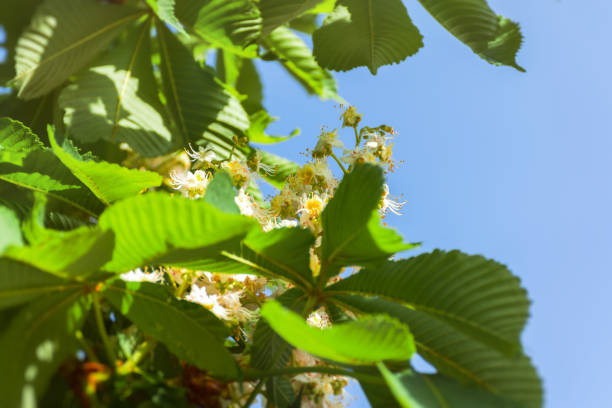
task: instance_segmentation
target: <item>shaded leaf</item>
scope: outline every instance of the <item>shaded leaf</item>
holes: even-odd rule
[[[70,76],[86,65],[89,61],[109,44],[111,40],[131,22],[142,16],[144,12],[126,5],[120,7],[89,0],[45,0],[37,9],[29,27],[21,36],[17,45],[15,58],[17,75],[14,79],[15,84],[19,86],[19,97],[26,99],[32,99],[43,95],[60,85]]]
[[[108,53],[89,69],[78,74],[74,82],[62,91],[59,98],[59,107],[65,111],[64,122],[74,138],[84,143],[92,143],[102,139],[118,144],[124,142],[137,152],[148,157],[158,156],[168,152],[176,144],[169,129],[165,126],[164,109],[158,97],[157,84],[153,75],[149,35],[150,29],[150,19],[146,22],[130,30],[127,38],[120,46]]]
[[[253,345],[251,351],[251,363],[253,367],[262,370],[285,367],[291,358],[293,347],[277,334],[264,319],[258,319],[253,336]],[[291,288],[276,298],[277,302],[294,311],[300,313],[304,310],[306,297],[303,291],[298,288]]]
[[[517,24],[501,16],[497,16],[493,10],[489,7],[486,0],[419,0],[435,19],[457,38],[468,46],[477,54],[489,62],[496,65],[509,65],[520,71],[525,70],[516,64],[515,57],[522,43],[522,36]]]
[[[116,280],[105,285],[102,293],[114,307],[127,317],[144,332],[165,344],[169,350],[183,360],[200,368],[229,379],[235,378],[238,372],[236,364],[231,354],[225,348],[223,344],[225,338],[229,336],[229,332],[221,321],[216,318],[209,310],[200,305],[183,300],[177,299],[161,285],[145,282],[124,282]]]
[[[236,98],[215,81],[213,74],[208,70],[201,68],[184,45],[180,43],[166,27],[158,24],[158,37],[160,46],[162,79],[169,109],[173,115],[176,122],[186,141],[196,142],[203,139],[207,142],[223,157],[227,157],[234,144],[233,136],[244,134],[249,126],[248,116]]]
[[[0,295],[0,309],[4,309],[8,307],[16,306],[55,292],[72,291],[76,289],[81,288],[84,284],[62,279],[19,262],[5,258],[0,258]]]
[[[456,378],[462,383],[474,385],[492,393],[500,395],[529,407],[538,408],[542,406],[542,384],[528,357],[521,354],[514,357],[509,357],[461,332],[446,322],[426,313],[408,308],[391,301],[352,295],[339,295],[333,297],[352,310],[368,313],[385,313],[409,325],[419,354],[436,368],[440,374]]]
[[[296,347],[319,357],[343,363],[358,365],[367,365],[386,360],[404,361],[410,359],[415,350],[412,336],[406,327],[395,320],[382,316],[367,316],[362,319],[334,326],[327,329],[321,329],[309,326],[304,319],[297,314],[285,308],[278,302],[270,301],[261,308],[261,316],[266,319],[270,326],[287,341]]]
[[[375,75],[379,66],[402,62],[407,57],[415,54],[423,45],[422,36],[412,22],[401,0],[339,0],[335,9],[325,20],[322,26],[313,33],[314,56],[320,65],[325,68],[338,71],[346,71],[359,66],[367,66],[371,73]]]
[[[261,19],[259,11],[251,1],[247,0],[176,0],[175,14],[187,30],[193,33],[215,48],[222,48],[226,51],[250,58],[256,57],[255,46],[243,48],[257,40],[261,31]]]
[[[510,354],[520,349],[520,335],[528,316],[529,301],[519,279],[513,275],[505,266],[479,256],[471,256],[458,251],[446,252],[437,250],[433,252],[395,262],[389,262],[375,270],[363,270],[329,287],[330,291],[376,295],[408,304],[413,308],[446,321],[475,338]]]
[[[264,46],[279,56],[282,65],[305,89],[310,94],[317,94],[322,100],[330,99],[343,100],[338,96],[335,81],[331,74],[320,66],[314,58],[310,49],[296,34],[286,27],[279,27],[271,33],[264,41]]]
[[[292,161],[264,150],[260,150],[262,163],[263,163],[275,170],[272,174],[265,174],[264,176],[267,181],[280,190],[282,190],[287,178],[298,171],[300,167],[298,164]]]
[[[67,168],[104,203],[108,205],[112,202],[135,195],[145,189],[161,185],[162,178],[159,174],[148,171],[142,171],[135,169],[129,169],[116,164],[102,161],[98,162],[91,160],[86,160],[87,156],[81,156],[68,139],[56,140],[53,129],[49,126],[48,133],[52,148],[55,154]]]
[[[323,0],[260,0],[259,7],[263,21],[262,37],[266,36],[275,29],[291,21],[321,2]]]
[[[77,349],[77,343],[74,334],[82,325],[90,305],[89,296],[83,296],[82,289],[72,289],[45,296],[30,303],[21,309],[4,329],[0,338],[0,365],[12,374],[4,377],[0,384],[0,393],[4,405],[8,407],[26,407],[35,406],[36,402],[43,394],[50,379],[66,357]]]
[[[274,377],[270,377],[266,382],[266,395],[269,401],[277,408],[290,408],[292,403],[296,400],[297,397],[289,380],[281,376]]]

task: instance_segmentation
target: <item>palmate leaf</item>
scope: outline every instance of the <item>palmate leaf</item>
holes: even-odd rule
[[[309,267],[309,248],[314,244],[315,238],[309,230],[296,227],[274,229],[268,232],[264,232],[259,228],[254,228],[244,240],[235,242],[220,249],[206,253],[193,251],[191,261],[186,253],[179,253],[174,256],[163,257],[164,262],[194,270],[204,270],[215,273],[239,274],[243,273],[260,275],[270,278],[276,278],[283,277],[301,287],[311,287],[313,282],[312,273]]]
[[[184,29],[182,25],[175,15],[175,0],[146,0],[148,4],[159,18],[164,22],[170,25],[179,32],[185,33]]]
[[[291,21],[321,2],[323,0],[261,0],[259,3],[259,7],[263,21],[262,34],[261,32],[262,37],[265,37],[275,29]]]
[[[237,91],[247,98],[241,102],[247,114],[252,115],[264,109],[263,104],[263,87],[260,76],[252,59],[242,59],[236,80],[235,85]]]
[[[322,279],[326,279],[338,273],[341,266],[373,266],[385,261],[394,253],[413,248],[413,244],[405,244],[400,236],[393,230],[381,226],[377,211],[380,200],[382,196],[384,179],[382,167],[367,164],[356,166],[351,173],[344,177],[333,197],[329,202],[322,213],[322,224],[323,228],[321,270]]]
[[[354,311],[379,314],[385,313],[407,324],[414,336],[418,353],[438,370],[441,374],[455,378],[461,382],[474,385],[492,393],[517,402],[527,407],[539,408],[542,404],[542,386],[537,374],[528,357],[521,354],[510,357],[474,339],[443,320],[426,313],[405,307],[395,302],[378,298],[367,298],[355,295],[334,295],[334,300]]]
[[[277,408],[291,408],[291,406],[295,401],[297,397],[290,381],[284,377],[280,376],[270,377],[266,382],[266,395],[269,401]]]
[[[0,393],[4,405],[8,407],[36,407],[36,400],[42,396],[51,378],[66,357],[77,349],[77,342],[74,335],[83,323],[90,305],[90,300],[82,288],[59,291],[37,299],[21,308],[17,314],[13,316],[8,325],[4,327],[0,339],[0,365],[11,373],[0,382]]]
[[[176,0],[175,14],[186,29],[214,47],[246,57],[256,58],[256,46],[246,47],[246,46],[257,41],[261,31],[261,18],[258,10],[250,0]]]
[[[2,255],[6,248],[10,246],[21,246],[23,242],[19,220],[13,211],[4,206],[0,206],[0,230],[2,233],[0,236],[0,255]]]
[[[141,190],[161,185],[162,177],[156,173],[126,168],[113,163],[92,161],[82,157],[68,139],[56,140],[53,129],[49,126],[48,131],[50,143],[55,154],[67,168],[104,203],[108,205],[112,202],[138,194]]]
[[[29,27],[19,39],[16,50],[16,76],[13,80],[19,88],[19,97],[26,99],[32,99],[43,95],[60,85],[70,76],[86,65],[89,61],[109,44],[111,40],[129,24],[144,14],[144,10],[139,10],[126,5],[116,6],[97,1],[83,0],[46,0],[38,7]]]
[[[282,189],[286,181],[287,177],[295,173],[299,170],[300,166],[296,163],[292,161],[264,150],[260,150],[262,163],[263,163],[275,170],[272,174],[264,174],[265,180],[280,190]]]
[[[33,267],[20,262],[4,258],[0,258],[0,296],[0,310],[10,307],[19,305],[52,293],[69,291],[73,291],[83,287],[82,283],[66,280],[41,271]]]
[[[526,70],[516,63],[516,55],[522,44],[523,38],[518,24],[508,19],[499,16],[499,21],[498,28],[493,39],[488,42],[488,46],[486,50],[482,51],[479,55],[490,63],[496,65],[505,65],[513,67],[522,72]]]
[[[118,144],[124,141],[138,153],[150,157],[162,155],[181,143],[174,141],[171,133],[165,124],[164,109],[158,97],[156,83],[151,62],[150,39],[150,19],[145,23],[133,28],[124,42],[117,48],[108,53],[92,67],[76,76],[76,80],[62,91],[59,98],[59,106],[65,111],[64,120],[69,132],[78,140],[84,143],[92,143],[102,139]]]
[[[375,74],[380,66],[399,62],[416,53],[423,45],[422,37],[418,30],[413,24],[401,0],[339,0],[335,10],[325,20],[323,26],[313,33],[314,56],[320,65],[325,68],[338,71],[346,71],[359,66],[367,66],[371,73]]]
[[[230,379],[235,378],[238,372],[235,361],[230,353],[225,348],[223,343],[229,332],[222,322],[203,306],[183,300],[177,299],[161,285],[145,282],[124,282],[119,279],[104,285],[102,293],[109,302],[143,331],[166,345],[169,350],[185,361],[199,368]]]
[[[335,81],[331,74],[320,66],[314,58],[310,49],[296,34],[286,27],[277,27],[264,41],[264,46],[279,56],[280,62],[283,66],[306,90],[310,94],[317,94],[322,100],[333,99],[343,101],[337,94],[336,85]]]
[[[265,303],[261,310],[261,315],[276,332],[288,342],[296,347],[316,356],[341,363],[356,365],[370,365],[384,360],[399,361],[405,361],[410,359],[415,350],[412,336],[407,328],[394,319],[383,316],[369,316],[362,319],[334,326],[328,329],[321,329],[309,326],[301,316],[285,308],[279,303],[275,301]]]
[[[277,334],[264,319],[258,319],[253,336],[253,345],[251,351],[251,365],[255,368],[261,370],[266,370],[285,367],[291,358],[293,347]],[[276,298],[276,301],[297,313],[303,313],[306,302],[306,295],[300,288],[291,288]]]
[[[162,79],[169,109],[173,115],[178,126],[186,141],[196,142],[204,139],[222,156],[227,157],[234,146],[233,136],[238,135],[243,135],[249,127],[249,121],[248,116],[236,98],[215,81],[213,74],[208,70],[201,68],[193,58],[191,54],[165,26],[158,24],[158,37],[160,46]]]
[[[96,228],[82,227],[71,231],[49,231],[45,238],[29,246],[13,247],[6,250],[5,257],[33,266],[41,270],[61,277],[72,278],[79,280],[90,277],[100,270],[102,266],[110,260],[113,252],[114,240],[112,231],[102,231]]]
[[[0,85],[3,85],[9,80],[15,76],[14,63],[15,46],[19,37],[30,22],[33,12],[42,0],[5,0],[0,3],[0,14],[2,17],[2,26],[4,33],[4,39],[2,46],[5,52],[3,59],[0,63]],[[4,116],[4,113],[0,113],[0,116]]]
[[[440,375],[421,375],[410,370],[396,374],[392,373],[382,365],[381,371],[390,389],[397,400],[396,402],[390,392],[383,390],[372,390],[377,385],[361,383],[364,391],[370,400],[372,406],[394,407],[399,406],[410,408],[445,408],[449,407],[460,408],[517,408],[523,405],[472,387],[468,387]]]
[[[51,151],[44,147],[33,133],[19,122],[3,117],[0,121],[0,150],[4,151],[0,157],[0,180],[31,190],[42,192],[69,204],[93,216],[98,214],[103,210],[103,205],[90,190],[73,175]]]
[[[478,256],[471,256],[457,251],[447,252],[437,251],[396,262],[389,262],[375,270],[364,270],[329,287],[328,290],[346,293],[356,293],[380,296],[409,304],[413,308],[444,320],[477,339],[508,353],[513,353],[520,349],[520,334],[527,319],[529,303],[525,291],[520,285],[519,279],[511,274],[506,267],[494,261]]]
[[[419,0],[432,16],[452,34],[461,41],[467,45],[476,53],[492,64],[512,66],[521,72],[525,70],[516,64],[515,57],[522,43],[522,37],[517,24],[496,14],[488,5],[486,0]]]
[[[124,272],[146,264],[162,264],[175,265],[194,258],[211,256],[241,240],[255,224],[253,220],[243,216],[224,213],[203,200],[193,200],[161,193],[150,193],[123,200],[108,208],[100,217],[98,225],[103,230],[112,230],[115,234],[115,247],[112,260],[105,266],[106,270],[113,272]]]

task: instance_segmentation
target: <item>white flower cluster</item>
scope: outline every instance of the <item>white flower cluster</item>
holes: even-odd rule
[[[202,199],[217,170],[226,171],[238,191],[235,200],[241,214],[256,219],[264,231],[287,227],[309,228],[317,239],[310,251],[310,267],[315,277],[319,276],[321,267],[320,256],[322,232],[321,216],[328,201],[332,198],[339,183],[329,166],[329,159],[333,159],[343,173],[348,173],[358,163],[374,163],[392,172],[394,164],[391,158],[393,129],[386,126],[356,129],[362,117],[352,106],[342,113],[342,126],[355,129],[355,146],[347,150],[336,129],[322,132],[312,153],[312,159],[287,178],[283,188],[266,203],[259,202],[248,193],[250,185],[263,175],[274,175],[275,169],[263,163],[260,153],[253,154],[246,160],[235,159],[222,160],[210,149],[199,147],[197,151],[191,146],[183,155],[189,165],[168,164],[166,183],[186,197],[193,199]],[[234,333],[250,340],[258,317],[258,308],[267,299],[285,290],[287,286],[252,275],[229,275],[170,268],[163,271],[177,289],[178,296],[188,301],[202,305],[226,323]],[[307,373],[293,376],[291,382],[296,391],[302,391],[302,408],[333,408],[346,406],[348,395],[345,390],[348,380],[344,377],[320,373]],[[225,385],[221,405],[225,407],[241,406],[253,385],[245,382],[245,389]],[[399,215],[404,203],[393,199],[386,184],[380,198],[379,210],[382,217],[389,212]],[[158,282],[163,281],[164,273],[136,270],[121,275],[124,280]],[[296,366],[317,366],[325,363],[300,350],[294,350],[292,364]],[[310,325],[323,329],[331,326],[330,319],[324,310],[317,310],[306,319]],[[343,151],[338,158],[334,149]],[[238,360],[246,357],[236,354]],[[277,290],[270,295],[273,286]]]

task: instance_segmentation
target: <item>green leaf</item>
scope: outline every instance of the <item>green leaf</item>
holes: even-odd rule
[[[388,368],[382,363],[377,363],[377,367],[385,380],[391,392],[395,398],[400,404],[402,408],[416,408],[420,406],[413,398],[409,390],[404,387],[401,382],[394,374],[390,372]]]
[[[322,67],[333,70],[346,71],[359,66],[367,66],[371,73],[375,75],[379,66],[397,63],[414,54],[423,46],[422,36],[412,22],[401,0],[339,0],[335,10],[325,20],[323,26],[313,33],[314,56]]]
[[[72,278],[79,280],[90,277],[99,271],[101,267],[111,259],[114,246],[114,239],[112,231],[102,231],[96,228],[82,227],[68,232],[48,230],[46,238],[29,246],[13,247],[6,250],[4,256],[21,262],[61,277]]]
[[[169,109],[173,115],[178,126],[186,141],[196,142],[202,139],[210,143],[215,150],[226,158],[234,145],[233,136],[244,134],[249,127],[249,121],[248,116],[236,98],[215,81],[213,74],[208,70],[200,67],[191,54],[174,36],[166,27],[158,24],[158,37],[160,46],[162,79]]]
[[[230,175],[224,171],[217,171],[206,189],[204,200],[224,212],[235,214],[240,214],[240,210],[235,202],[236,192]]]
[[[335,81],[331,74],[320,66],[314,58],[310,49],[296,34],[286,27],[279,27],[271,33],[263,42],[266,47],[278,56],[283,67],[302,85],[309,94],[317,94],[322,100],[331,99],[335,99],[341,102],[344,100],[338,96]]]
[[[260,275],[270,278],[284,277],[302,288],[312,286],[312,273],[309,266],[309,249],[314,243],[315,238],[309,229],[295,228],[280,228],[265,232],[258,228],[254,228],[243,241],[225,246],[219,251],[202,255],[197,253],[191,262],[186,261],[187,256],[182,256],[182,262],[172,262],[178,266],[196,270],[204,270],[215,273],[239,274],[243,273]]]
[[[0,392],[3,404],[8,407],[36,407],[36,400],[42,396],[51,378],[66,357],[76,350],[77,344],[74,334],[82,325],[90,305],[89,295],[85,297],[82,289],[72,289],[45,296],[32,302],[21,309],[4,329],[0,338],[0,361],[4,370],[11,373],[0,382]]]
[[[7,247],[14,246],[19,246],[23,245],[23,240],[19,220],[13,211],[4,206],[0,206],[0,231],[2,231],[0,238],[0,254],[1,256]]]
[[[0,85],[2,85],[7,81],[15,76],[14,66],[15,66],[14,60],[15,48],[18,39],[21,34],[29,24],[34,10],[40,2],[40,0],[3,0],[0,4],[0,14],[2,17],[2,26],[4,33],[2,47],[5,51],[5,55],[0,63]]]
[[[0,161],[2,162],[14,164],[19,166],[23,165],[23,160],[30,153],[34,151],[43,149],[43,145],[35,134],[32,133],[31,130],[19,122],[8,118],[0,118]]]
[[[479,256],[471,256],[458,251],[446,252],[436,251],[400,261],[387,263],[377,270],[364,270],[329,287],[330,291],[365,294],[381,296],[408,304],[415,309],[444,320],[477,339],[508,353],[512,354],[520,349],[520,335],[528,316],[529,301],[518,279],[503,265]]]
[[[282,190],[287,178],[298,171],[300,167],[297,163],[261,149],[261,162],[267,165],[274,169],[273,173],[264,175],[265,179],[275,187]]]
[[[247,97],[241,102],[245,110],[248,114],[252,115],[259,111],[263,110],[263,88],[259,74],[252,59],[242,59],[235,84],[236,90]]]
[[[266,382],[266,395],[269,401],[277,408],[290,408],[296,399],[297,397],[289,380],[281,376],[277,376],[275,377],[270,377]]]
[[[36,134],[45,134],[47,124],[53,122],[54,118],[54,108],[56,97],[55,93],[50,93],[38,98],[26,101],[17,97],[16,91],[13,92],[0,98],[0,116],[5,116],[21,122],[32,130]]]
[[[517,24],[501,16],[497,16],[494,11],[490,8],[485,0],[419,0],[432,16],[452,34],[484,59],[493,64],[511,66],[520,71],[525,70],[516,64],[515,57],[522,43],[522,37]]]
[[[104,203],[108,205],[112,202],[128,197],[136,195],[143,190],[152,187],[159,186],[163,179],[159,174],[148,171],[142,171],[135,169],[128,169],[119,165],[102,161],[98,162],[91,160],[86,160],[67,139],[56,141],[53,129],[49,126],[48,133],[50,142],[53,150],[56,155],[66,167]]]
[[[266,370],[285,367],[291,358],[293,347],[289,344],[272,329],[265,319],[258,319],[253,336],[253,345],[251,351],[251,365],[255,368],[262,370]],[[281,303],[284,306],[296,312],[301,312],[304,310],[306,297],[303,291],[298,288],[291,288],[276,298],[276,301]]]
[[[145,195],[136,196],[117,203],[105,211],[99,219],[99,227],[104,230],[112,229],[115,233],[115,248],[112,260],[105,266],[106,270],[114,272],[124,272],[146,264],[157,264],[175,265],[194,258],[209,256],[216,253],[242,239],[255,224],[254,220],[238,215],[224,213],[203,200],[193,200],[161,193],[150,193]]]
[[[328,278],[339,272],[339,267],[352,265],[369,266],[374,266],[386,260],[394,253],[413,248],[413,244],[405,244],[402,239],[395,231],[381,226],[377,209],[382,196],[384,180],[382,167],[367,164],[356,166],[351,173],[345,176],[331,199],[322,213],[323,238],[322,245],[321,274]]]
[[[43,95],[60,85],[70,76],[85,66],[94,56],[107,47],[111,40],[131,22],[142,16],[144,12],[126,5],[120,7],[108,5],[98,1],[84,0],[46,0],[38,7],[29,27],[22,35],[17,44],[15,60],[17,74],[13,81],[19,86],[19,97],[26,99],[32,99]]]
[[[209,310],[200,305],[183,300],[177,299],[166,290],[163,286],[146,282],[124,282],[116,280],[105,285],[102,293],[111,304],[135,324],[144,332],[166,345],[170,351],[185,361],[198,367],[229,379],[237,376],[237,366],[231,354],[225,348],[223,344],[225,338],[229,336],[229,332],[221,321],[216,318]]]
[[[29,129],[18,122],[3,117],[0,121],[0,149],[4,152],[0,157],[0,179],[27,189],[41,192],[63,201],[92,215],[96,215],[102,211],[103,205],[62,163],[54,154],[42,145],[36,136]]]
[[[441,375],[422,375],[409,370],[396,374],[392,373],[387,369],[381,367],[381,371],[390,388],[402,396],[397,398],[402,407],[417,408],[445,408],[449,407],[466,408],[518,408],[522,405],[481,390],[475,387],[468,387]],[[376,400],[379,406],[391,407],[395,406],[393,399],[387,398],[384,402],[380,399]],[[367,395],[369,386],[364,387]],[[409,401],[409,404],[404,403]]]
[[[448,322],[421,311],[411,309],[394,302],[378,298],[366,298],[354,295],[336,295],[334,299],[354,311],[379,314],[384,313],[395,318],[408,325],[413,333],[419,354],[436,368],[440,374],[455,378],[463,383],[477,386],[491,393],[499,395],[528,407],[539,408],[542,404],[542,386],[536,371],[527,357],[521,354],[509,357],[461,332]]]
[[[159,18],[164,22],[170,25],[174,28],[179,32],[185,34],[186,33],[182,25],[175,15],[175,0],[146,0],[148,4]]]
[[[247,48],[243,48],[257,41],[261,31],[261,18],[258,10],[250,0],[176,0],[175,13],[186,29],[199,37],[215,48],[222,48],[226,51],[252,58],[256,56],[256,47],[252,46]]]
[[[516,55],[522,44],[523,38],[518,24],[499,15],[499,21],[498,28],[493,39],[488,42],[488,46],[486,50],[482,51],[479,55],[490,63],[496,65],[505,65],[513,67],[522,72],[526,70],[516,63]]]
[[[276,117],[271,117],[266,110],[261,110],[251,115],[250,118],[251,124],[247,133],[250,142],[262,144],[273,144],[288,140],[294,137],[300,133],[299,129],[295,129],[289,136],[271,136],[266,134],[265,130],[269,125],[279,119]],[[268,153],[268,160],[273,156]],[[296,164],[296,170],[299,168]],[[268,176],[275,176],[272,174]]]
[[[117,48],[108,53],[93,66],[77,75],[75,81],[62,91],[59,98],[59,107],[65,111],[64,120],[69,132],[82,143],[92,143],[102,139],[118,144],[124,142],[137,152],[148,157],[159,156],[171,150],[174,143],[171,132],[165,125],[164,108],[159,100],[156,80],[153,75],[149,33],[151,28],[149,19],[145,23],[131,29],[126,40]]]
[[[386,360],[404,361],[410,359],[415,350],[412,336],[406,327],[395,320],[384,316],[369,316],[359,320],[337,325],[331,328],[322,330],[308,325],[299,315],[285,308],[278,302],[270,301],[261,308],[261,316],[266,319],[270,326],[289,343],[311,354],[341,363],[357,365],[367,365]]]
[[[0,300],[0,309],[16,306],[55,292],[59,292],[81,288],[84,284],[62,279],[19,262],[4,258],[0,258]]]
[[[321,2],[323,0],[261,0],[259,3],[259,7],[263,21],[262,37],[265,37],[275,29],[291,21]]]

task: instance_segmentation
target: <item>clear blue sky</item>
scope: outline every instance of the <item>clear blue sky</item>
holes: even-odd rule
[[[381,68],[375,78],[365,69],[337,74],[341,95],[365,114],[365,123],[393,125],[400,133],[396,140],[395,156],[407,162],[390,178],[392,193],[405,195],[405,215],[388,219],[410,240],[423,242],[425,248],[457,249],[485,255],[505,263],[520,276],[533,301],[532,316],[523,337],[525,350],[530,354],[544,379],[547,408],[609,406],[612,293],[612,124],[612,91],[610,68],[612,60],[612,6],[605,0],[573,1],[538,0],[488,1],[495,10],[521,23],[526,40],[519,56],[519,63],[527,69],[527,74],[488,65],[436,24],[416,0],[404,1],[413,19],[425,37],[425,48],[402,64]],[[321,125],[336,126],[338,115],[333,102],[323,103],[307,95],[273,63],[260,64],[266,81],[266,107],[282,120],[273,127],[278,132],[288,132],[294,125],[302,128],[302,135],[274,149],[296,160],[302,160],[297,153],[313,143]],[[368,406],[363,401],[351,406]]]

